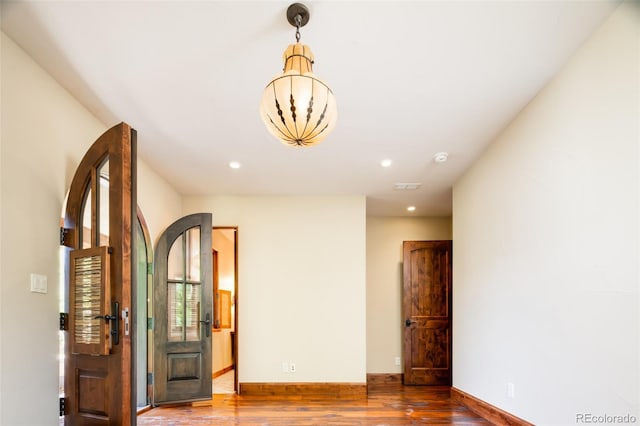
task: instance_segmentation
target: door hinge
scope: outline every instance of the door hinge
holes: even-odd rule
[[[154,318],[147,318],[147,329],[149,330],[153,330],[154,328]]]
[[[69,244],[67,242],[67,238],[70,231],[70,229],[62,227],[60,227],[59,242],[59,244],[65,246],[69,246]]]
[[[153,275],[153,264],[154,263],[150,262],[148,263],[147,264],[147,274],[149,275]]]
[[[148,385],[152,385],[153,383],[153,373],[148,373],[147,376],[147,383]]]
[[[66,400],[64,397],[60,397],[59,400],[59,416],[65,416],[66,414]]]
[[[60,312],[59,315],[59,330],[63,330],[64,331],[68,330],[68,313]]]

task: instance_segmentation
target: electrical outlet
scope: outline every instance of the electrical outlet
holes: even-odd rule
[[[507,382],[507,396],[512,399],[515,399],[515,386],[513,383],[509,382],[508,384]]]
[[[399,357],[395,357],[395,365],[397,366],[401,365],[401,358],[398,356]]]
[[[286,362],[282,362],[282,370],[284,373],[288,373],[289,371],[289,364]]]
[[[291,373],[295,373],[296,371],[296,367],[295,363],[290,363],[289,366],[289,370]]]

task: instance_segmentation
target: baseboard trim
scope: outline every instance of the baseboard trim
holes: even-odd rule
[[[489,421],[495,424],[513,426],[534,426],[533,424],[522,419],[496,407],[490,404],[454,387],[451,387],[451,394],[452,398],[466,406],[472,411]]]
[[[230,365],[230,366],[224,368],[213,373],[212,374],[212,379],[214,379],[234,369],[234,365]]]
[[[151,405],[147,405],[142,407],[137,408],[137,412],[135,413],[138,415],[140,415],[149,411],[153,408],[152,407]]]
[[[321,396],[324,398],[353,398],[358,399],[367,397],[367,387],[366,383],[343,383],[339,382],[333,383],[278,382],[274,383],[239,383],[239,394],[244,395],[267,396],[286,396],[289,398],[292,396]]]
[[[398,384],[403,384],[403,373],[367,373],[367,385],[375,385]]]

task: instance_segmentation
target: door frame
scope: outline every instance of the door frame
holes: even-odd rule
[[[240,388],[238,379],[239,375],[239,350],[238,352],[239,344],[239,320],[238,322],[239,314],[239,292],[238,294],[239,287],[238,272],[239,268],[238,259],[239,247],[238,249],[239,233],[238,226],[213,226],[211,231],[218,230],[234,230],[234,302],[233,300],[234,308],[233,328],[235,335],[232,348],[234,359],[234,390],[239,396],[240,392]],[[214,298],[217,297],[215,293],[216,289],[214,287]]]
[[[138,369],[137,361],[138,345],[138,333],[147,333],[146,348],[146,378],[152,372],[153,364],[153,332],[146,326],[141,330],[137,328],[138,321],[137,317],[139,313],[136,308],[131,326],[133,339],[132,362],[133,373],[136,379],[132,400],[138,414],[151,408],[151,402],[153,399],[153,387],[149,380],[145,378],[147,400],[148,404],[143,407],[138,407],[137,381]],[[145,284],[146,288],[145,295],[147,300],[153,297],[152,291],[153,285],[153,274],[148,265],[153,265],[154,253],[154,249],[149,229],[145,218],[139,205],[136,214],[142,230],[143,240],[146,250],[146,260],[145,258],[146,269],[145,273],[146,279]],[[138,264],[137,253],[137,246],[132,247],[132,254],[133,258],[132,263],[134,271],[135,281],[135,286],[132,285],[133,295],[133,300],[132,304],[137,308],[140,295],[138,291],[139,287],[137,269]],[[148,319],[153,317],[152,312],[153,305],[147,301],[145,314],[146,314],[145,322],[148,323]]]

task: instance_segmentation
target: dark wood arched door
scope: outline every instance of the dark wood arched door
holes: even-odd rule
[[[69,190],[61,241],[67,249],[65,253],[66,276],[65,281],[69,318],[65,342],[65,425],[135,425],[135,414],[132,390],[133,377],[132,354],[133,303],[132,275],[134,271],[132,245],[136,211],[135,174],[136,157],[135,152],[136,132],[124,122],[105,132],[88,150],[77,169]]]
[[[212,213],[200,213],[183,217],[170,225],[158,239],[154,259],[153,312],[154,322],[153,401],[154,405],[210,399],[212,394],[212,327],[213,323],[212,260]]]

